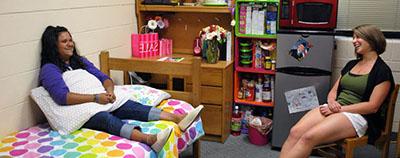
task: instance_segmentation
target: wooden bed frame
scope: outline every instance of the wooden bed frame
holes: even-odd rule
[[[154,74],[158,74],[174,76],[181,76],[185,78],[191,78],[192,82],[192,91],[175,91],[171,89],[165,91],[171,94],[172,98],[186,101],[186,102],[190,103],[195,107],[200,104],[200,73],[201,58],[197,57],[186,59],[180,62],[172,62],[158,61],[155,59],[126,58],[116,58],[110,57],[108,51],[102,51],[100,54],[100,70],[104,73],[110,76],[110,70],[114,70],[123,71],[125,76],[128,71],[142,72]],[[200,157],[200,141],[199,139],[193,143],[193,157]],[[123,77],[126,79],[128,77]]]

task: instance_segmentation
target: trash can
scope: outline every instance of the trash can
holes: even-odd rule
[[[248,135],[250,143],[260,146],[261,146],[265,145],[269,143],[268,140],[268,135],[269,133],[265,135],[262,135],[261,132],[260,132],[255,128],[251,126],[249,126],[248,131]]]

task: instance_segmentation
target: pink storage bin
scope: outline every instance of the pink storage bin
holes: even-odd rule
[[[143,58],[157,56],[159,53],[159,44],[158,33],[147,33],[145,34],[132,34],[131,36],[131,40],[132,56],[135,57]]]
[[[261,132],[260,132],[255,128],[251,126],[249,126],[248,131],[248,135],[250,143],[254,144],[255,145],[261,146],[265,145],[269,143],[268,138],[268,134],[266,135],[262,135]]]

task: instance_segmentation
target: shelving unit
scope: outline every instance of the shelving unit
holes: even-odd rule
[[[230,13],[228,7],[224,6],[220,7],[212,6],[181,6],[163,5],[140,5],[138,9],[140,11],[151,11],[156,12],[154,11],[169,12],[183,12],[202,13]]]
[[[159,16],[168,19],[169,23],[169,27],[158,32],[160,33],[159,38],[168,38],[173,40],[173,52],[183,54],[193,54],[193,42],[195,38],[199,36],[199,31],[203,28],[212,24],[217,24],[224,28],[228,31],[233,31],[233,27],[229,25],[233,17],[227,6],[184,6],[162,5],[145,5],[141,3],[141,0],[136,0],[136,13],[138,22],[138,29],[147,24],[148,19],[152,17]]]
[[[198,37],[201,29],[212,24],[216,24],[221,26],[227,30],[233,32],[233,27],[229,25],[233,17],[227,7],[205,6],[183,6],[161,5],[143,5],[141,0],[136,0],[136,12],[139,28],[146,24],[149,17],[160,16],[169,20],[169,27],[158,32],[160,38],[167,38],[173,40],[173,56],[179,56],[187,59],[193,55],[193,43],[196,37]],[[200,102],[204,107],[201,116],[203,123],[203,127],[206,135],[202,139],[220,142],[224,142],[230,134],[230,123],[232,110],[231,109],[233,102],[233,88],[232,84],[233,68],[233,61],[219,61],[215,64],[202,63],[200,72]],[[179,76],[152,76],[152,81],[159,82],[171,82],[172,78],[179,78]],[[184,89],[190,91],[191,87],[191,81],[185,78]]]
[[[258,80],[259,76],[263,76],[262,78],[264,82],[264,75],[268,75],[272,80],[275,74],[275,70],[265,68],[265,65],[261,66],[258,63],[257,67],[255,63],[256,55],[256,50],[258,46],[259,46],[258,42],[265,43],[276,43],[276,31],[273,33],[267,33],[265,25],[266,25],[267,16],[268,16],[266,7],[269,5],[276,6],[276,13],[275,28],[272,29],[277,30],[278,24],[279,0],[236,0],[235,16],[235,20],[237,21],[235,28],[235,61],[234,84],[234,98],[235,104],[248,105],[254,106],[269,107],[275,106],[273,100],[269,101],[256,101],[254,96],[255,92],[250,94],[251,98],[246,96],[246,92],[243,87],[246,87],[242,81],[243,79],[251,81]],[[259,26],[253,35],[253,32],[249,33],[243,33],[243,27],[251,26],[253,30],[253,26],[246,24],[249,20],[247,12],[250,5],[250,14],[254,13],[252,9],[259,7],[263,20],[263,25]],[[268,52],[271,59],[275,59],[276,55],[276,48],[272,51]],[[244,64],[244,61],[250,61],[250,64]],[[261,19],[256,19],[257,24]],[[243,8],[247,9],[245,14]],[[241,43],[247,44],[244,47]],[[249,91],[254,91],[255,87],[254,88]],[[263,27],[263,30],[259,29]],[[262,60],[264,63],[266,61]],[[251,49],[251,51],[247,50]],[[261,51],[259,49],[257,51]],[[257,53],[258,55],[261,53]]]

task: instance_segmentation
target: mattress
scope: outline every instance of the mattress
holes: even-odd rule
[[[141,126],[142,132],[150,134],[155,134],[168,127],[173,127],[174,131],[163,149],[157,154],[146,144],[133,141],[103,132],[84,128],[76,131],[68,135],[61,135],[57,132],[52,130],[47,123],[37,125],[2,138],[0,142],[0,158],[13,157],[19,157],[28,158],[37,157],[48,158],[53,157],[76,158],[114,157],[132,158],[157,157],[179,157],[179,153],[186,149],[188,146],[204,135],[201,118],[199,118],[185,132],[181,132],[179,128],[175,123],[168,121],[161,121],[143,122],[132,120],[123,120],[131,124]],[[162,102],[157,108],[161,108],[165,111],[177,114],[183,114],[194,108],[191,105],[183,101],[173,99],[169,99]]]

